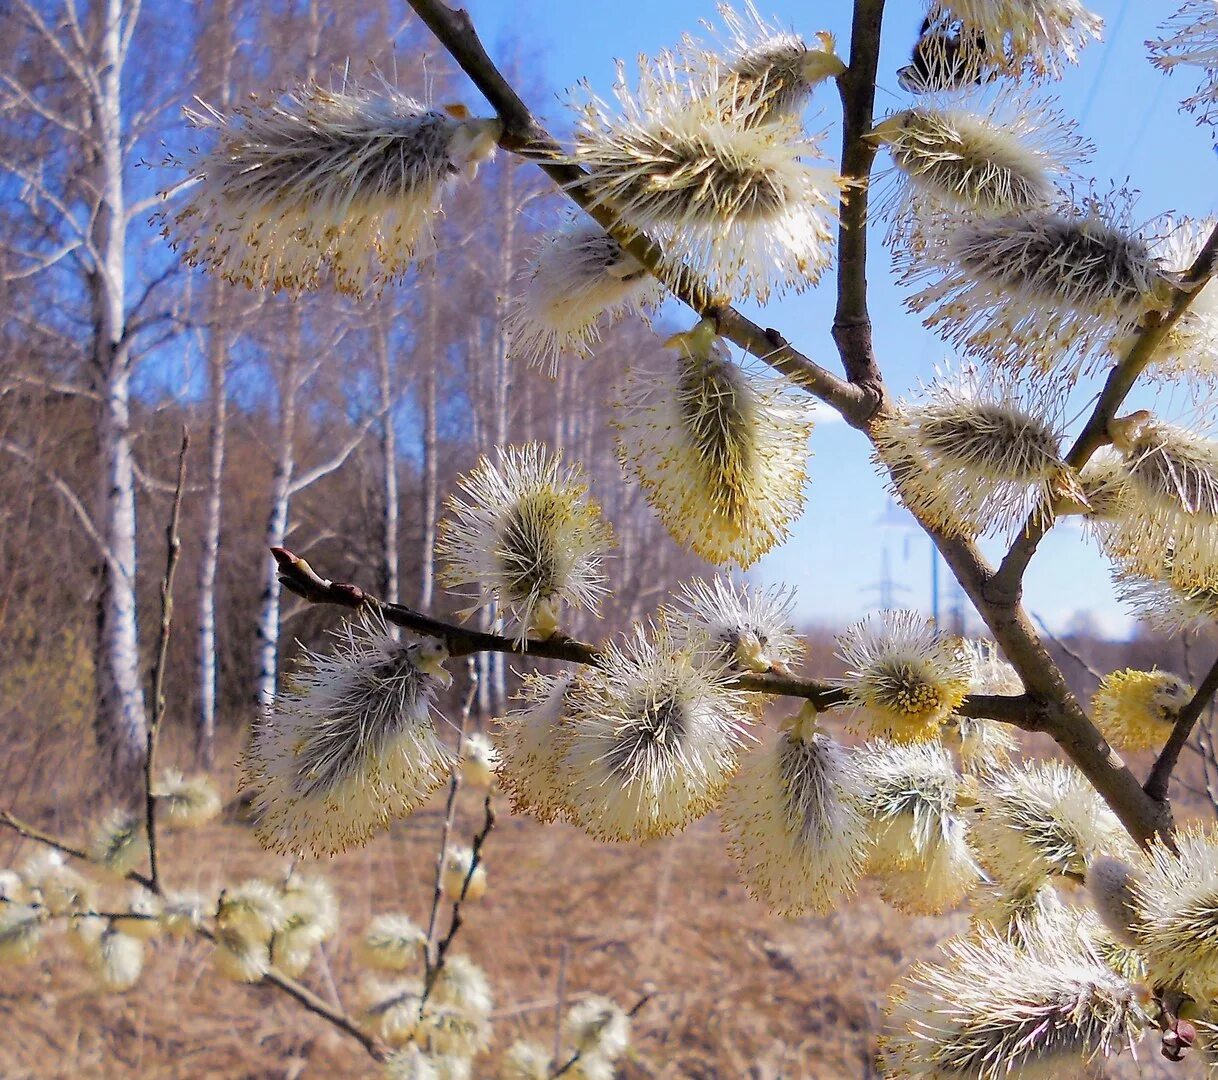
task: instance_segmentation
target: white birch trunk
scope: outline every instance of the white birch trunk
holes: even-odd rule
[[[419,606],[425,612],[431,612],[434,601],[435,575],[435,548],[438,506],[437,417],[437,391],[439,360],[437,284],[433,270],[429,278],[426,326],[422,354],[423,396],[422,469],[422,523],[420,543],[421,564]]]
[[[199,573],[199,624],[198,647],[200,691],[200,709],[196,739],[196,762],[200,767],[210,769],[214,762],[214,740],[218,689],[216,621],[216,589],[222,516],[224,463],[226,446],[227,411],[227,349],[219,317],[219,304],[212,304],[212,324],[208,331],[207,356],[209,387],[208,464]]]
[[[277,454],[272,480],[265,543],[266,549],[284,545],[287,534],[293,475],[295,471],[294,438],[299,386],[297,363],[300,336],[298,326],[285,356],[280,385],[280,422],[277,434]],[[268,553],[264,591],[261,599],[257,643],[256,700],[260,707],[267,710],[274,701],[277,685],[280,627],[281,589],[275,562]]]
[[[104,771],[116,789],[126,790],[138,776],[145,748],[146,718],[140,659],[136,585],[136,507],[130,421],[131,360],[126,337],[125,312],[126,209],[125,205],[121,82],[124,58],[122,0],[107,0],[97,70],[97,135],[99,207],[91,230],[100,262],[93,280],[95,316],[94,358],[100,395],[99,440],[101,534],[105,545],[99,601],[96,734]]]
[[[400,598],[399,558],[400,506],[397,469],[396,433],[392,408],[393,402],[392,372],[388,328],[383,322],[377,332],[377,353],[381,417],[381,446],[383,478],[382,535],[382,570],[381,593],[386,602],[397,604]],[[396,638],[399,632],[395,625],[389,631]]]

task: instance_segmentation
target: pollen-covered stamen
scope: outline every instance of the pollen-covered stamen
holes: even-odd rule
[[[1175,584],[1170,577],[1170,572],[1164,577],[1150,577],[1130,572],[1121,572],[1116,578],[1118,597],[1130,607],[1134,615],[1156,629],[1169,634],[1199,629],[1218,621],[1218,588],[1192,587]]]
[[[574,676],[567,672],[554,676],[545,676],[534,673],[526,677],[519,694],[525,705],[510,712],[498,721],[501,737],[497,742],[496,774],[511,800],[513,812],[531,814],[546,823],[567,816],[567,794],[569,786],[563,763],[569,732],[565,719],[568,713],[567,694]]]
[[[816,730],[814,710],[796,717],[775,743],[749,756],[726,796],[722,810],[723,826],[730,836],[729,848],[750,893],[779,913],[789,915],[828,911],[854,890],[861,875],[867,836],[866,824],[856,805],[860,783],[843,747]]]
[[[970,676],[968,658],[957,642],[940,636],[913,611],[894,611],[860,621],[838,638],[839,654],[849,669],[840,684],[847,692],[847,706],[855,708],[871,733],[905,743],[935,738],[940,727],[967,696]]]
[[[1153,354],[1149,370],[1170,378],[1204,379],[1212,382],[1218,379],[1218,280],[1211,278],[1192,296],[1188,307]],[[1215,218],[1177,221],[1168,217],[1163,228],[1164,236],[1153,249],[1166,271],[1182,275],[1193,265],[1218,222]]]
[[[476,602],[464,614],[497,600],[522,642],[530,632],[546,638],[556,632],[562,607],[566,602],[593,611],[605,591],[602,559],[613,538],[597,504],[589,498],[583,471],[577,466],[564,468],[560,456],[549,454],[539,443],[530,443],[523,447],[499,449],[497,463],[483,457],[476,468],[457,481],[467,500],[453,495],[448,504],[452,515],[441,523],[437,551],[444,563],[440,579],[450,586],[474,585],[478,590]]]
[[[980,789],[978,812],[972,832],[987,868],[1003,882],[1016,883],[1063,877],[1081,880],[1091,859],[1099,855],[1124,856],[1130,852],[1129,840],[1116,818],[1077,769],[1055,762],[1040,762],[994,772],[985,777]]]
[[[693,330],[669,340],[685,353],[675,367],[657,371],[631,370],[615,425],[619,431],[619,456],[643,484],[647,498],[675,540],[713,563],[749,565],[787,535],[788,527],[803,507],[806,443],[812,425],[783,383],[754,378],[732,363],[710,320],[705,320]]]
[[[1042,383],[1027,385],[970,371],[958,377],[941,379],[927,388],[925,403],[902,404],[876,429],[876,459],[888,469],[894,494],[919,517],[951,535],[976,536],[982,532],[1011,530],[1021,524],[1034,507],[1055,495],[1071,479],[1059,453],[1061,396]]]
[[[587,355],[600,338],[602,327],[630,314],[641,315],[657,307],[664,297],[663,287],[613,238],[594,223],[574,222],[542,238],[526,273],[523,289],[513,302],[508,323],[511,351],[554,376],[561,353]]]
[[[1107,740],[1119,749],[1137,750],[1162,747],[1170,735],[1179,712],[1192,698],[1193,688],[1179,677],[1168,672],[1128,670],[1110,672],[1102,680],[1092,700],[1094,722]]]
[[[1108,425],[1115,445],[1124,457],[1124,475],[1117,515],[1099,531],[1106,551],[1129,573],[1156,578],[1163,577],[1165,553],[1169,553],[1170,570],[1165,576],[1184,593],[1213,588],[1218,582],[1218,441],[1153,419],[1149,414],[1137,413]]]
[[[747,123],[764,124],[799,115],[817,84],[845,72],[845,64],[836,54],[834,36],[824,31],[816,35],[815,44],[810,44],[794,33],[780,31],[763,20],[751,0],[746,0],[743,16],[724,3],[718,8],[729,38],[722,49],[707,50],[688,38],[683,43],[683,51],[695,69],[709,72],[718,92],[723,98],[727,115],[745,118]]]
[[[739,751],[749,724],[743,692],[727,688],[732,674],[724,667],[675,649],[668,631],[661,624],[651,639],[639,628],[621,644],[613,644],[602,650],[602,665],[582,672],[567,692],[563,768],[568,786],[565,799],[576,822],[600,839],[639,840],[671,832],[712,809],[736,769]]]
[[[1145,997],[1125,978],[1110,970],[1100,959],[1096,946],[1082,929],[1080,916],[1066,908],[1058,913],[1047,913],[1025,929],[1021,940],[987,929],[947,942],[941,964],[919,964],[897,985],[890,1001],[888,1028],[881,1038],[881,1059],[888,1075],[959,1080],[1002,1080],[1008,1076],[1034,1080],[1081,1075],[1091,1059],[1111,1056],[1136,1043],[1151,1023]]]
[[[1144,239],[1112,223],[1118,218],[1115,207],[1095,205],[1085,212],[1065,216],[1046,209],[960,223],[946,216],[934,227],[939,238],[909,258],[905,280],[938,279],[907,301],[916,311],[930,310],[926,325],[944,328],[945,337],[971,353],[1015,368],[1033,361],[1046,369],[1071,354],[1079,359],[1111,344],[1132,330],[1146,313],[1166,305],[1175,276],[1165,271]]]
[[[935,0],[930,9],[930,20],[933,28],[956,25],[978,56],[980,70],[1013,74],[1027,72],[1036,77],[1060,77],[1064,64],[1077,62],[1078,52],[1092,40],[1099,40],[1103,29],[1103,19],[1087,10],[1079,0]]]
[[[1143,240],[1091,221],[1080,222],[1036,216],[977,223],[960,231],[952,242],[952,255],[966,271],[997,286],[1016,288],[1044,298],[1048,302],[1068,303],[1085,311],[1105,314],[1139,310],[1152,300],[1162,280]]]
[[[1198,114],[1200,122],[1211,123],[1218,119],[1218,4],[1213,0],[1188,0],[1162,27],[1165,37],[1147,42],[1153,62],[1162,69],[1169,72],[1179,65],[1202,68],[1202,79],[1197,93],[1183,100],[1185,107]]]
[[[416,251],[435,244],[428,231],[449,181],[456,176],[472,177],[480,161],[492,157],[501,128],[499,120],[474,120],[431,109],[389,87],[348,87],[336,92],[310,84],[270,101],[256,102],[226,117],[212,109],[187,114],[196,127],[216,133],[216,145],[192,164],[196,190],[166,230],[183,246],[186,261],[209,266],[227,278],[248,285],[295,291],[316,287],[327,272],[340,290],[357,294],[403,275]]]

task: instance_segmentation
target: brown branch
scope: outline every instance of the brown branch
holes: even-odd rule
[[[1218,689],[1218,658],[1216,660],[1192,698],[1179,713],[1171,734],[1152,768],[1144,788],[1147,795],[1158,802],[1166,801],[1172,773],[1197,721],[1210,703]]]
[[[455,814],[456,802],[461,780],[460,763],[454,765],[450,780],[437,860],[433,894],[426,935],[425,950],[425,963],[428,970],[435,961],[435,934],[439,909],[443,894],[443,876]],[[477,693],[479,680],[475,660],[471,657],[467,663],[469,684],[466,696],[461,708],[458,735],[458,753],[463,749],[469,720]]]
[[[480,864],[483,847],[496,822],[496,816],[492,802],[492,794],[488,790],[484,802],[484,823],[479,833],[475,835],[471,847],[471,861],[459,895],[453,904],[449,929],[437,947],[435,963],[428,966],[419,1005],[419,1015],[422,1019],[425,1006],[444,967],[451,947],[464,923],[463,908],[471,881]]]
[[[766,330],[712,295],[705,282],[685,266],[667,259],[660,248],[644,235],[622,224],[615,209],[594,198],[585,185],[586,171],[565,161],[561,147],[540,125],[488,56],[465,9],[451,9],[443,0],[409,0],[412,7],[491,104],[505,127],[499,145],[535,163],[571,198],[615,238],[680,300],[700,315],[717,317],[720,334],[838,410],[852,426],[863,427],[877,408],[874,393],[839,378],[790,346],[780,335]]]
[[[332,1006],[308,987],[271,967],[263,976],[261,982],[273,986],[292,997],[308,1011],[327,1021],[333,1026],[360,1043],[368,1054],[377,1062],[384,1062],[389,1054],[375,1036],[366,1031],[344,1012]],[[196,927],[196,934],[215,944],[215,935],[205,927]]]
[[[1093,411],[1065,459],[1073,469],[1081,469],[1098,449],[1110,442],[1107,428],[1134,385],[1171,329],[1184,315],[1199,291],[1218,269],[1218,226],[1216,226],[1192,265],[1182,276],[1180,285],[1173,291],[1169,306],[1164,313],[1151,313],[1142,324],[1124,355],[1110,373]],[[1026,569],[1038,546],[1055,521],[1054,508],[1041,506],[1033,510],[994,577],[995,589],[1017,596]]]
[[[849,381],[865,391],[872,416],[884,403],[883,381],[874,353],[868,305],[866,269],[868,235],[867,224],[870,173],[878,147],[866,138],[872,128],[876,80],[884,0],[855,0],[852,28],[850,66],[837,80],[843,109],[842,174],[850,185],[843,193],[839,224],[838,295],[832,333]]]
[[[551,1080],[556,1080],[560,1077],[565,1075],[576,1065],[583,1055],[583,1051],[579,1050],[559,1068],[551,1074]],[[632,1020],[646,1005],[654,995],[650,992],[645,992],[625,1015]]]
[[[705,289],[665,261],[655,245],[617,224],[611,208],[591,205],[581,169],[557,162],[562,152],[540,127],[485,53],[467,13],[452,10],[440,0],[411,0],[412,6],[493,105],[506,126],[501,145],[533,159],[568,193],[681,299],[702,314],[717,314],[723,334],[750,352],[788,374],[835,408],[854,426],[867,432],[876,410],[875,395],[860,384],[844,382],[787,347],[779,333],[766,334],[729,308],[708,307]],[[1171,825],[1168,809],[1147,797],[1138,781],[1092,725],[1019,604],[1019,573],[1006,574],[998,581],[974,544],[946,536],[922,523],[1025,683],[1032,708],[1038,716],[1036,728],[1052,735],[1113,809],[1133,837],[1142,842]],[[845,311],[857,321],[844,323],[838,343],[846,370],[866,379],[874,364],[869,338],[862,334],[858,302],[865,286],[865,245],[855,228],[844,242],[849,250],[848,298],[854,306]],[[864,77],[873,46],[865,39],[878,31],[880,0],[856,0],[859,67],[843,82],[846,111],[855,134],[861,132],[868,97],[874,93]],[[560,641],[553,652],[535,654],[576,660]],[[1198,285],[1205,275],[1189,273],[1185,284]],[[1160,320],[1159,337],[1171,326],[1167,318]],[[861,169],[863,149],[855,148]]]
[[[319,576],[305,560],[283,548],[272,548],[284,588],[313,603],[328,603],[356,610],[366,607],[381,613],[389,623],[444,641],[452,656],[466,656],[480,651],[553,659],[585,665],[599,665],[601,655],[594,645],[559,635],[545,640],[527,639],[522,643],[510,637],[467,629],[438,620],[401,605],[387,604],[353,584],[332,582]],[[846,691],[832,683],[773,673],[739,675],[730,686],[744,691],[810,700],[820,712],[842,706],[848,701]],[[957,711],[963,716],[1001,720],[1031,731],[1045,731],[1041,711],[1027,695],[969,695]]]
[[[58,838],[20,820],[8,810],[0,810],[0,825],[8,828],[25,838],[44,845],[76,859],[94,865],[98,865],[97,860],[84,850],[71,846]],[[123,875],[125,879],[142,886],[150,891],[155,892],[151,879],[136,871],[130,871]]]
[[[305,986],[272,968],[263,977],[263,981],[278,988],[295,999],[307,1009],[358,1041],[375,1061],[383,1061],[387,1055],[377,1039],[364,1030],[343,1012],[332,1007]],[[96,866],[98,862],[85,852],[23,822],[6,810],[0,810],[0,824],[9,828],[26,838]],[[125,875],[126,879],[141,885],[150,892],[157,892],[152,879],[132,870]],[[206,927],[198,926],[194,928],[197,935],[214,944],[216,936]]]
[[[145,811],[151,890],[159,895],[161,891],[158,859],[156,823],[156,797],[153,792],[158,736],[166,707],[164,684],[173,614],[173,587],[181,546],[179,524],[186,478],[186,463],[189,446],[189,431],[184,428],[179,452],[177,478],[166,533],[167,552],[165,570],[160,589],[161,617],[152,676],[152,692],[153,712],[147,729],[144,767]]]

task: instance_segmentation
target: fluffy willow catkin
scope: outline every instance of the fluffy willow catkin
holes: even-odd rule
[[[1077,0],[933,0],[930,10],[931,27],[959,24],[960,37],[968,41],[979,58],[974,72],[978,76],[985,72],[1027,73],[1035,77],[1060,77],[1065,64],[1076,62],[1081,49],[1091,41],[1101,39],[1104,21]]]
[[[551,676],[532,672],[526,675],[517,696],[524,706],[509,712],[498,720],[500,737],[498,741],[497,777],[508,795],[514,813],[530,813],[544,823],[567,817],[569,780],[563,760],[570,732],[566,719],[569,713],[568,696],[574,675],[571,671]]]
[[[629,315],[642,316],[657,309],[665,295],[664,287],[612,237],[593,221],[570,221],[559,229],[541,236],[506,319],[510,353],[544,370],[551,377],[556,376],[561,355],[590,356],[605,326]]]
[[[567,604],[593,611],[606,591],[602,560],[612,541],[612,531],[602,518],[598,504],[588,497],[588,484],[581,466],[564,466],[560,455],[552,455],[538,442],[519,447],[497,448],[497,461],[483,456],[475,468],[457,480],[461,494],[448,499],[449,515],[441,523],[435,552],[443,563],[440,578],[449,587],[472,586],[479,590],[474,604],[464,615],[496,601],[522,643],[530,633],[549,638],[558,628],[562,609]]]
[[[884,208],[894,221],[890,238],[916,242],[927,219],[946,213],[990,217],[1048,207],[1059,198],[1059,185],[1088,154],[1088,145],[1058,111],[1023,94],[1004,91],[986,96],[936,95],[915,107],[896,112],[876,124],[868,138],[887,147],[899,177],[898,189]]]
[[[1034,363],[1045,370],[1073,357],[1072,372],[1099,351],[1130,333],[1147,312],[1164,307],[1170,294],[1173,277],[1165,272],[1147,241],[1129,230],[1117,199],[1067,212],[1039,208],[1019,213],[964,221],[945,219],[936,237],[906,261],[905,281],[910,284],[929,282],[906,302],[915,311],[928,312],[924,322],[970,355],[1015,368]]]
[[[1212,383],[1218,379],[1218,280],[1211,278],[1193,294],[1188,307],[1153,354],[1148,370],[1169,379],[1202,379]],[[1164,221],[1162,228],[1163,236],[1154,246],[1154,254],[1169,273],[1182,274],[1190,268],[1201,253],[1208,238],[1218,224],[1218,218],[1178,220],[1169,216]],[[1215,64],[1218,65],[1218,43],[1216,43]]]
[[[871,735],[906,743],[933,739],[969,691],[970,663],[958,639],[942,636],[916,611],[887,611],[867,617],[847,629],[837,640],[839,657],[848,669],[839,683],[846,693],[845,707],[856,710],[859,722]]]
[[[1142,411],[1109,423],[1109,433],[1124,462],[1118,508],[1100,534],[1106,552],[1125,569],[1148,576],[1157,576],[1164,566],[1165,553],[1170,553],[1170,580],[1183,590],[1218,588],[1218,440],[1158,420]]]
[[[339,290],[357,295],[403,275],[416,254],[427,254],[435,245],[429,229],[448,186],[457,177],[473,178],[479,164],[493,155],[502,126],[499,120],[468,119],[459,107],[448,112],[432,109],[389,86],[348,86],[336,91],[308,83],[273,100],[256,100],[226,116],[207,105],[186,114],[209,146],[187,163],[193,185],[184,207],[165,229],[191,265],[204,265],[234,283],[294,291],[316,288],[328,275]]]
[[[1179,677],[1167,672],[1126,669],[1105,675],[1092,699],[1093,720],[1104,736],[1113,746],[1123,750],[1142,750],[1162,747],[1171,733],[1178,713],[1193,697],[1193,688]]]
[[[688,650],[678,650],[662,623],[650,634],[642,627],[602,648],[600,665],[583,670],[567,690],[563,770],[567,784],[566,805],[573,820],[597,839],[617,841],[642,840],[674,832],[715,807],[734,773],[750,722],[745,692],[731,688],[732,672],[724,665],[712,665]]]
[[[939,964],[918,964],[895,987],[889,1002],[887,1031],[881,1036],[881,1058],[886,1075],[957,1080],[1051,1080],[1080,1075],[1091,1060],[1110,1057],[1134,1046],[1151,1023],[1149,1003],[1139,989],[1102,963],[1074,914],[1064,908],[1026,925],[1020,941],[986,929],[946,942]]]
[[[1022,525],[1030,512],[1061,493],[1083,498],[1080,484],[1062,460],[1063,409],[1068,389],[1051,380],[1030,381],[1005,372],[983,374],[975,368],[944,372],[924,389],[918,401],[902,402],[876,427],[875,459],[887,472],[892,493],[918,517],[945,533],[972,538],[990,532],[1009,534]]]
[[[718,566],[734,562],[746,568],[789,535],[790,526],[803,510],[808,438],[813,426],[806,406],[797,401],[784,381],[754,377],[732,362],[712,320],[704,319],[692,331],[672,337],[667,344],[680,350],[679,359],[658,369],[633,368],[627,377],[615,415],[620,461],[641,483],[649,503],[678,543]]]
[[[670,56],[642,64],[637,91],[630,91],[622,65],[615,87],[621,113],[595,98],[577,109],[576,147],[570,160],[590,174],[578,183],[596,205],[614,209],[624,222],[658,240],[668,255],[708,280],[712,293],[752,297],[763,303],[773,290],[800,289],[815,283],[830,260],[840,180],[832,171],[804,163],[820,156],[820,138],[810,138],[793,122],[758,123],[765,111],[765,101],[720,93],[714,76],[695,87]]]
[[[332,854],[366,841],[373,832],[412,812],[442,783],[453,765],[452,757],[439,738],[431,716],[431,699],[450,679],[442,666],[448,650],[435,642],[405,643],[394,639],[379,616],[367,615],[344,623],[331,654],[307,653],[268,715],[255,724],[243,762],[246,782],[255,792],[258,837],[264,846],[286,853]]]
[[[817,33],[813,44],[794,33],[780,30],[764,21],[752,0],[746,0],[741,13],[724,3],[717,6],[724,28],[709,45],[687,36],[682,40],[681,57],[700,78],[694,85],[710,87],[702,92],[722,102],[721,111],[726,117],[737,116],[749,124],[761,125],[799,117],[817,85],[846,71],[845,64],[836,53],[834,36],[826,32]]]
[[[1000,881],[1010,884],[1066,877],[1082,881],[1089,864],[1100,855],[1125,857],[1130,855],[1130,840],[1115,816],[1077,768],[1057,762],[1030,762],[985,775],[979,787],[977,812],[972,831],[975,844],[987,869]]]
[[[772,744],[750,753],[728,791],[721,808],[722,825],[729,838],[729,849],[750,894],[781,915],[824,914],[853,892],[862,873],[868,837],[867,824],[857,805],[862,785],[844,747],[816,729],[815,714],[801,713]]]
[[[421,962],[427,935],[407,915],[396,913],[384,913],[375,917],[355,941],[353,951],[358,962],[371,969],[389,971],[404,971]]]
[[[1131,887],[1136,918],[1132,925],[1132,933],[1154,984],[1181,988],[1201,1002],[1218,995],[1218,847],[1212,832],[1189,826],[1174,835],[1170,847],[1160,841],[1153,842],[1141,862],[1130,860],[1136,871]]]
[[[804,653],[804,643],[795,630],[791,617],[795,600],[794,591],[782,586],[762,588],[720,577],[709,580],[699,579],[682,585],[671,603],[664,607],[663,616],[678,646],[701,648],[716,662],[725,662],[739,672],[788,671]]]
[[[1201,123],[1213,123],[1218,117],[1218,0],[1188,0],[1162,27],[1164,37],[1148,42],[1153,62],[1164,71],[1171,72],[1178,66],[1201,68],[1202,78],[1197,92],[1184,100],[1185,107],[1197,114]]]
[[[918,913],[940,912],[957,904],[979,878],[979,871],[968,845],[968,826],[958,807],[962,779],[955,770],[950,753],[938,743],[925,742],[906,745],[871,741],[853,759],[861,779],[860,806],[867,818],[870,843],[866,870],[878,878],[884,898],[902,909]]]

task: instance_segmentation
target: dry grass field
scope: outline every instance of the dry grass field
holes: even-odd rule
[[[508,813],[505,803],[486,849],[491,888],[483,901],[470,907],[459,945],[488,970],[496,994],[496,1049],[523,1035],[552,1040],[559,961],[565,949],[567,993],[607,992],[628,1008],[646,987],[656,993],[636,1019],[634,1047],[619,1074],[622,1080],[858,1080],[876,1075],[871,1065],[885,988],[912,960],[933,955],[935,942],[967,926],[966,914],[912,919],[883,905],[868,884],[853,902],[829,917],[787,920],[771,916],[738,884],[714,816],[679,835],[639,847],[602,845],[565,826],[545,827]],[[99,995],[62,939],[44,946],[29,965],[4,968],[0,991],[0,1077],[4,1080],[163,1078],[167,1080],[286,1080],[377,1075],[361,1048],[272,988],[234,985],[211,973],[205,944],[158,943],[139,984],[126,994]],[[344,932],[303,977],[320,995],[357,1008],[359,973],[346,941],[376,912],[401,909],[425,921],[432,891],[431,870],[443,810],[439,800],[363,849],[321,865],[342,897]],[[163,863],[169,886],[211,888],[283,865],[259,849],[249,828],[230,813],[210,827],[167,837]],[[1148,1041],[1141,1060],[1087,1073],[1088,1077],[1194,1078],[1197,1066],[1167,1066]],[[471,791],[461,796],[457,831],[468,838],[481,822],[481,800]],[[21,860],[29,848],[6,833],[0,836],[0,866]],[[479,1080],[494,1077],[494,1048],[474,1071]]]

